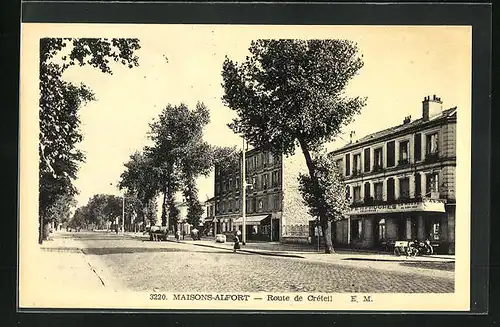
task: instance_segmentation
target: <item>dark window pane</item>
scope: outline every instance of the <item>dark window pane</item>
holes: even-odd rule
[[[369,172],[370,170],[370,148],[368,148],[364,150],[364,170],[365,172]]]
[[[394,187],[394,180],[393,178],[389,178],[387,181],[387,200],[390,201],[394,200],[395,196]]]
[[[421,135],[422,134],[418,133],[416,135],[415,133],[414,146],[414,155],[415,161],[417,161],[421,160]]]
[[[416,173],[415,176],[415,197],[417,197],[421,196],[421,175],[420,173]]]
[[[364,185],[364,195],[365,201],[369,200],[370,196],[371,196],[370,193],[370,183],[368,182],[367,181]]]
[[[348,176],[350,175],[350,154],[346,154],[345,165],[345,175]]]
[[[391,141],[387,143],[387,166],[389,167],[393,167],[395,164],[395,141]]]

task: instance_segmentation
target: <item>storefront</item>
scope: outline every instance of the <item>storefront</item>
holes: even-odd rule
[[[256,240],[269,241],[271,232],[270,225],[270,220],[271,214],[265,215],[245,216],[246,232],[246,240]],[[242,230],[243,222],[243,217],[239,217],[233,221],[234,225],[237,229]]]
[[[338,233],[347,227],[347,232],[336,239],[336,243],[346,243],[353,247],[363,248],[386,249],[393,242],[399,240],[422,240],[429,239],[435,248],[437,253],[454,253],[454,228],[455,222],[454,207],[445,205],[444,201],[426,199],[422,201],[416,202],[389,204],[358,207],[352,208],[348,215],[347,221],[338,221],[336,227]]]
[[[207,236],[214,236],[215,234],[215,228],[214,217],[208,217],[204,219],[203,228],[203,234]]]

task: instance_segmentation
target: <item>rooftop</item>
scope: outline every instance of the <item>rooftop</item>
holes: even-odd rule
[[[340,152],[345,149],[357,146],[357,145],[380,139],[387,136],[399,133],[408,129],[416,128],[421,125],[427,124],[428,122],[448,118],[455,118],[457,109],[456,107],[444,110],[443,110],[441,114],[428,120],[424,120],[422,117],[413,121],[385,129],[365,136],[357,140],[347,144],[331,152],[333,154]]]

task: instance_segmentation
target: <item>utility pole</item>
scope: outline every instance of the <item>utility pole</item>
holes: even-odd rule
[[[246,172],[245,151],[245,140],[243,136],[242,162],[242,184],[241,182],[242,188],[242,240],[242,244],[245,245],[246,243],[246,186],[247,188],[246,181]]]

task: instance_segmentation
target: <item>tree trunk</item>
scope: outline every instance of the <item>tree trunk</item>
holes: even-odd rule
[[[49,222],[45,222],[43,225],[43,240],[48,240],[50,232],[50,229],[51,227]]]
[[[326,222],[321,224],[324,239],[325,247],[325,252],[326,254],[330,254],[335,253],[333,246],[331,235],[332,233],[332,222],[328,220]]]
[[[38,243],[41,244],[42,244],[44,239],[43,236],[43,216],[41,215],[39,215],[39,228]]]
[[[331,253],[335,253],[331,237],[331,223],[325,213],[321,212],[319,217],[323,231],[324,242],[325,246],[325,253],[329,254]],[[319,185],[315,174],[315,169],[309,149],[306,143],[299,139],[299,142],[306,161],[306,163],[310,177],[314,185]]]
[[[169,196],[169,190],[167,185],[165,185],[163,195],[162,208],[161,221],[161,225],[163,226],[167,226],[167,216],[168,204],[167,206],[168,201],[167,200]]]

